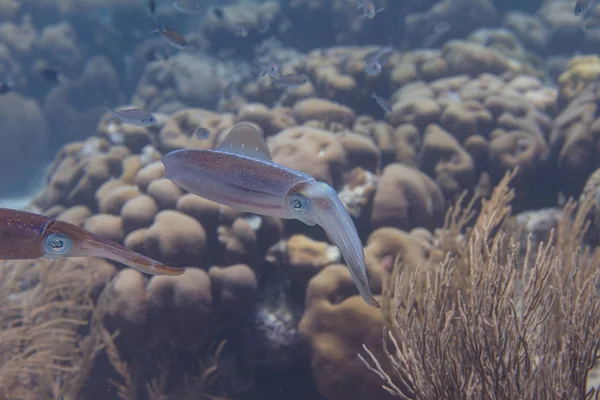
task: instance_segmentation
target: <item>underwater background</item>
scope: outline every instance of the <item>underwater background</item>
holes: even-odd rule
[[[0,399],[276,399],[305,400],[496,398],[592,398],[598,379],[594,367],[600,342],[600,315],[590,308],[599,300],[594,293],[584,307],[589,318],[571,322],[591,334],[581,341],[594,351],[576,368],[564,360],[548,369],[566,373],[544,397],[515,384],[515,391],[463,392],[461,385],[425,396],[417,382],[383,345],[399,308],[408,307],[394,292],[403,278],[397,265],[448,267],[444,260],[480,244],[473,233],[480,226],[493,239],[500,229],[516,242],[502,250],[503,268],[521,267],[536,257],[509,256],[514,249],[551,245],[548,251],[572,256],[596,251],[600,238],[600,10],[592,0],[0,0],[0,207],[24,210],[70,223],[186,272],[180,276],[150,276],[98,257],[0,261]],[[215,150],[232,127],[244,121],[253,124],[266,139],[274,162],[303,172],[333,187],[353,220],[363,244],[371,288],[385,311],[369,306],[360,298],[340,253],[321,228],[296,221],[241,212],[186,191],[167,178],[161,156],[178,149]],[[446,215],[472,198],[489,199],[510,172],[511,199],[494,202],[509,222],[492,229],[471,219],[462,225]],[[566,221],[577,220],[583,220],[577,246],[566,245]],[[522,371],[516,367],[487,381],[468,370],[474,388]],[[475,216],[498,216],[483,201],[471,207]],[[590,203],[584,214],[576,214],[569,198]],[[404,288],[415,293],[428,293],[429,281]],[[561,321],[584,303],[575,303],[561,308]],[[599,272],[600,260],[590,255],[590,277]],[[426,357],[434,361],[445,357],[442,345]],[[372,367],[365,354],[382,361],[382,370]],[[397,350],[416,357],[422,347]],[[457,240],[449,251],[448,232]],[[554,291],[557,285],[544,281],[543,287]],[[529,291],[515,288],[515,299]],[[568,278],[573,285],[589,281]],[[548,310],[560,303],[547,301]],[[529,334],[539,334],[534,323]]]

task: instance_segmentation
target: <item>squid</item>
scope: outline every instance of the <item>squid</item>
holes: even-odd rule
[[[115,261],[148,274],[157,275],[181,275],[185,270],[181,268],[172,268],[120,245],[91,233],[72,224],[29,212],[0,208],[0,259],[5,260],[68,257],[99,257]]]
[[[374,307],[380,306],[371,292],[367,276],[363,247],[352,219],[334,189],[326,183],[317,181],[312,177],[302,172],[274,163],[267,144],[259,130],[250,123],[241,123],[234,126],[215,150],[198,150],[184,149],[172,151],[161,158],[165,168],[165,177],[189,192],[230,207],[238,211],[287,219],[296,219],[310,226],[317,224],[323,228],[331,242],[338,247],[348,266],[353,280],[365,302]]]

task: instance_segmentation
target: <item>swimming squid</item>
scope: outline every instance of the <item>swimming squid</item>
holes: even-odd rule
[[[239,211],[288,219],[297,219],[308,225],[318,225],[322,227],[333,244],[339,248],[348,266],[355,284],[364,300],[370,305],[379,307],[378,303],[371,292],[367,277],[363,248],[353,221],[333,188],[324,182],[319,182],[305,173],[274,163],[267,144],[261,134],[251,123],[241,123],[234,126],[215,150],[175,150],[163,156],[162,161],[165,167],[165,177],[171,180],[180,187],[202,197],[228,206]]]
[[[135,252],[116,243],[100,237],[72,224],[36,214],[17,210],[0,208],[0,259],[5,260],[50,258],[63,257],[99,257],[115,261],[145,273],[156,275],[181,275],[185,269],[168,267],[159,262]]]

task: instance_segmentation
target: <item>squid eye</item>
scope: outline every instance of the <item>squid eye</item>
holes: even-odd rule
[[[63,256],[69,253],[72,247],[72,240],[67,236],[63,234],[59,233],[53,233],[48,235],[45,239],[44,244],[44,251],[47,256]]]
[[[297,194],[293,194],[295,195],[290,196],[289,203],[292,210],[299,214],[303,214],[310,210],[310,203],[308,199],[307,199],[303,196]]]

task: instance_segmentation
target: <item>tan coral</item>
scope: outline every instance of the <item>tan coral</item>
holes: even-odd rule
[[[379,168],[380,162],[380,154],[379,150],[373,141],[363,136],[352,133],[346,133],[337,137],[344,150],[346,156],[343,165],[344,170],[350,170],[356,167],[360,167],[374,172]]]
[[[102,213],[117,215],[121,214],[121,209],[128,200],[138,196],[140,192],[137,186],[124,184],[123,182],[116,180],[107,181],[107,182],[96,191],[96,195],[99,211]]]
[[[251,103],[245,105],[240,109],[236,118],[236,122],[250,122],[258,125],[263,129],[265,136],[271,136],[282,130],[296,125],[296,122],[292,113],[289,109],[281,107],[270,109],[264,105],[259,103]]]
[[[246,263],[252,266],[256,262],[258,255],[258,241],[256,229],[252,225],[246,218],[242,217],[236,219],[230,227],[223,225],[219,226],[217,230],[219,243],[223,246],[224,252],[221,254],[222,258],[219,263],[225,265],[229,265],[239,263]]]
[[[375,121],[372,117],[364,116],[359,116],[352,130],[373,142],[379,150],[379,156],[382,167],[396,161],[413,166],[417,166],[417,149],[420,141],[418,129],[413,124],[405,124],[401,125],[395,129],[387,123],[382,121]]]
[[[217,134],[226,129],[232,127],[233,116],[228,114],[221,115],[210,110],[191,108],[186,108],[173,114],[166,124],[161,130],[159,134],[161,149],[164,153],[181,148],[206,149],[212,148],[217,142]],[[193,134],[199,126],[207,129],[210,133],[209,137],[205,139],[196,138]]]
[[[177,200],[176,209],[181,212],[194,218],[204,226],[207,232],[214,232],[223,218],[228,216],[226,209],[231,210],[230,208],[220,204],[193,194],[185,194]],[[230,214],[229,218],[225,218],[225,221],[233,222],[234,216]]]
[[[378,187],[373,202],[373,209],[371,217],[371,228],[376,228],[386,226],[396,227],[407,230],[419,226],[431,229],[441,224],[445,210],[445,200],[441,190],[433,180],[419,170],[400,164],[394,163],[387,166],[378,180]]]
[[[122,124],[119,120],[114,118],[109,114],[106,114],[109,116],[101,121],[98,130],[98,136],[105,138],[110,142],[117,145],[124,145],[134,153],[138,153],[151,141],[149,132],[147,128],[129,124]]]
[[[406,268],[413,268],[422,264],[426,261],[427,247],[423,235],[423,231],[431,233],[423,228],[415,228],[416,233],[410,233],[394,228],[385,227],[374,230],[369,236],[365,248],[365,259],[368,264],[374,266],[379,265],[387,274],[391,273],[396,261]]]
[[[441,126],[457,138],[459,142],[472,135],[479,135],[486,136],[492,129],[494,122],[492,114],[481,104],[473,100],[467,101],[450,103],[442,113],[440,121]]]
[[[453,40],[446,44],[443,49],[445,58],[448,64],[448,69],[451,74],[467,74],[474,77],[486,72],[499,75],[505,72],[518,70],[519,66],[505,57],[500,53],[477,44],[463,41]]]
[[[252,82],[244,86],[243,93],[244,98],[248,100],[251,103],[273,103],[277,101],[281,96],[281,90],[274,86],[270,80],[263,79]]]
[[[118,329],[119,333],[118,342],[120,345],[129,347],[136,346],[144,342],[148,339],[148,332],[146,328],[146,324],[149,304],[148,306],[144,276],[138,271],[131,269],[124,269],[117,274],[113,279],[109,294],[110,301],[107,302],[105,318],[105,324],[110,328]]]
[[[409,123],[402,124],[394,129],[390,125],[383,123],[376,123],[372,128],[372,136],[375,143],[380,150],[382,167],[390,163],[397,162],[411,166],[418,167],[418,156],[421,140],[418,128],[414,125]]]
[[[123,221],[123,229],[127,234],[137,229],[146,228],[152,224],[154,217],[158,212],[159,208],[155,201],[150,195],[141,194],[130,199],[122,206],[120,215]]]
[[[393,104],[393,108],[392,112],[387,113],[386,118],[392,125],[397,126],[406,123],[412,123],[420,129],[422,129],[430,123],[437,121],[440,115],[441,111],[440,107],[436,101],[432,99],[424,97],[410,97],[406,96]]]
[[[529,55],[527,50],[521,43],[515,34],[506,28],[480,28],[469,35],[467,40],[475,42],[485,47],[496,51],[508,59],[519,61],[526,65],[529,60]],[[529,72],[533,73],[534,71],[532,67],[528,65],[528,73]],[[527,70],[527,69],[524,65],[524,70]]]
[[[543,138],[522,130],[506,131],[498,128],[492,134],[489,157],[489,173],[496,177],[519,166],[518,173],[512,183],[517,189],[516,193],[519,199],[519,208],[525,205],[524,197],[531,197],[532,202],[536,196],[544,198],[544,191],[551,191],[557,181],[541,175],[544,173],[543,167],[549,154],[549,149]],[[553,185],[546,185],[547,181],[555,181]]]
[[[258,292],[258,281],[255,273],[249,266],[242,264],[236,264],[225,267],[211,267],[208,273],[211,279],[214,306],[218,311],[224,315],[249,315],[255,303]]]
[[[305,66],[316,87],[319,91],[324,93],[326,97],[334,100],[341,101],[355,92],[359,85],[358,76],[363,74],[364,66],[359,67],[356,71],[352,71],[346,61],[365,57],[368,52],[361,48],[355,47],[346,47],[342,48],[336,48],[320,51],[314,51],[309,54],[306,59]]]
[[[341,261],[341,255],[337,247],[327,243],[314,240],[304,235],[293,235],[287,240],[286,250],[290,271],[292,281],[295,287],[304,290],[310,279],[327,266]]]
[[[108,214],[95,214],[86,220],[83,226],[83,228],[93,233],[110,240],[119,243],[123,242],[125,235],[123,227],[123,221],[120,216]]]
[[[146,190],[147,194],[153,198],[160,209],[175,209],[178,200],[183,194],[182,190],[170,180],[165,178],[161,178],[152,181],[148,186]]]
[[[221,329],[215,320],[213,308],[212,286],[210,278],[206,272],[197,268],[186,268],[185,274],[178,276],[155,276],[150,279],[146,290],[149,309],[148,318],[148,325],[153,327],[151,332],[156,342],[161,343],[175,341],[177,348],[194,350],[206,345],[206,341]],[[194,314],[194,318],[189,317]]]
[[[306,298],[306,309],[299,326],[300,334],[307,342],[310,348],[311,368],[319,392],[329,400],[380,399],[389,399],[394,398],[379,388],[381,384],[376,378],[365,373],[364,366],[357,356],[364,344],[378,354],[382,354],[381,345],[383,322],[380,310],[367,305],[356,293],[350,274],[345,266],[334,264],[323,269],[309,282]],[[369,278],[378,293],[381,270],[369,269]]]
[[[151,163],[141,169],[137,174],[134,182],[140,189],[140,190],[145,192],[150,184],[155,180],[159,179],[164,178],[164,173],[165,169],[163,164],[159,161]]]
[[[86,219],[93,215],[92,211],[86,206],[82,205],[78,205],[66,209],[56,216],[50,216],[62,221],[63,221],[82,227]],[[51,215],[45,214],[49,216]]]
[[[456,138],[438,125],[433,124],[427,127],[423,140],[423,144],[420,163],[421,163],[421,170],[433,178],[439,186],[444,194],[445,198],[449,200],[455,198],[465,190],[470,190],[474,187],[476,180],[476,171],[474,162],[470,155],[460,144]]]
[[[558,104],[560,109],[564,107],[587,87],[592,83],[597,81],[600,76],[600,57],[593,55],[587,56],[578,56],[571,59],[565,71],[560,75],[558,80],[559,86]]]
[[[514,94],[522,96],[539,110],[551,115],[555,113],[558,91],[556,88],[549,87],[544,85],[540,78],[524,75],[518,75],[508,82],[504,90],[507,93],[513,92]]]
[[[477,135],[473,135],[466,139],[463,145],[464,149],[470,154],[477,168],[481,168],[485,163],[489,155],[489,144],[488,140],[484,137]]]
[[[295,120],[301,123],[311,120],[316,120],[324,122],[326,127],[333,123],[341,124],[347,127],[352,126],[356,117],[354,111],[348,107],[328,100],[317,98],[309,98],[301,101],[295,104],[292,110]]]
[[[359,232],[364,225],[368,225],[369,215],[373,197],[375,193],[377,185],[377,175],[359,167],[355,167],[346,175],[345,184],[338,193],[338,195],[348,212],[355,220],[355,224]]]
[[[122,158],[120,156],[109,153],[107,154],[100,154],[85,158],[78,162],[76,169],[72,172],[75,178],[70,182],[72,186],[66,194],[66,199],[62,200],[74,204],[88,204],[95,201],[95,193],[100,187],[112,177],[120,173]]]
[[[119,180],[129,184],[133,184],[139,170],[143,167],[143,163],[140,156],[136,155],[130,155],[125,158],[122,163],[122,172],[118,179]]]
[[[270,138],[268,142],[273,158],[275,162],[306,173],[318,180],[326,182],[332,185],[339,185],[342,181],[340,169],[345,160],[345,153],[341,144],[334,135],[327,131],[323,130],[305,127],[289,128]]]
[[[420,75],[424,80],[429,81],[448,75],[448,67],[447,63],[445,59],[441,57],[438,57],[427,61],[421,65],[421,71]]]
[[[171,210],[160,211],[156,216],[153,224],[148,228],[140,229],[129,233],[125,240],[125,244],[137,251],[141,251],[151,257],[161,261],[168,265],[173,267],[202,266],[204,254],[206,250],[206,234],[204,228],[194,219],[184,214]]]

